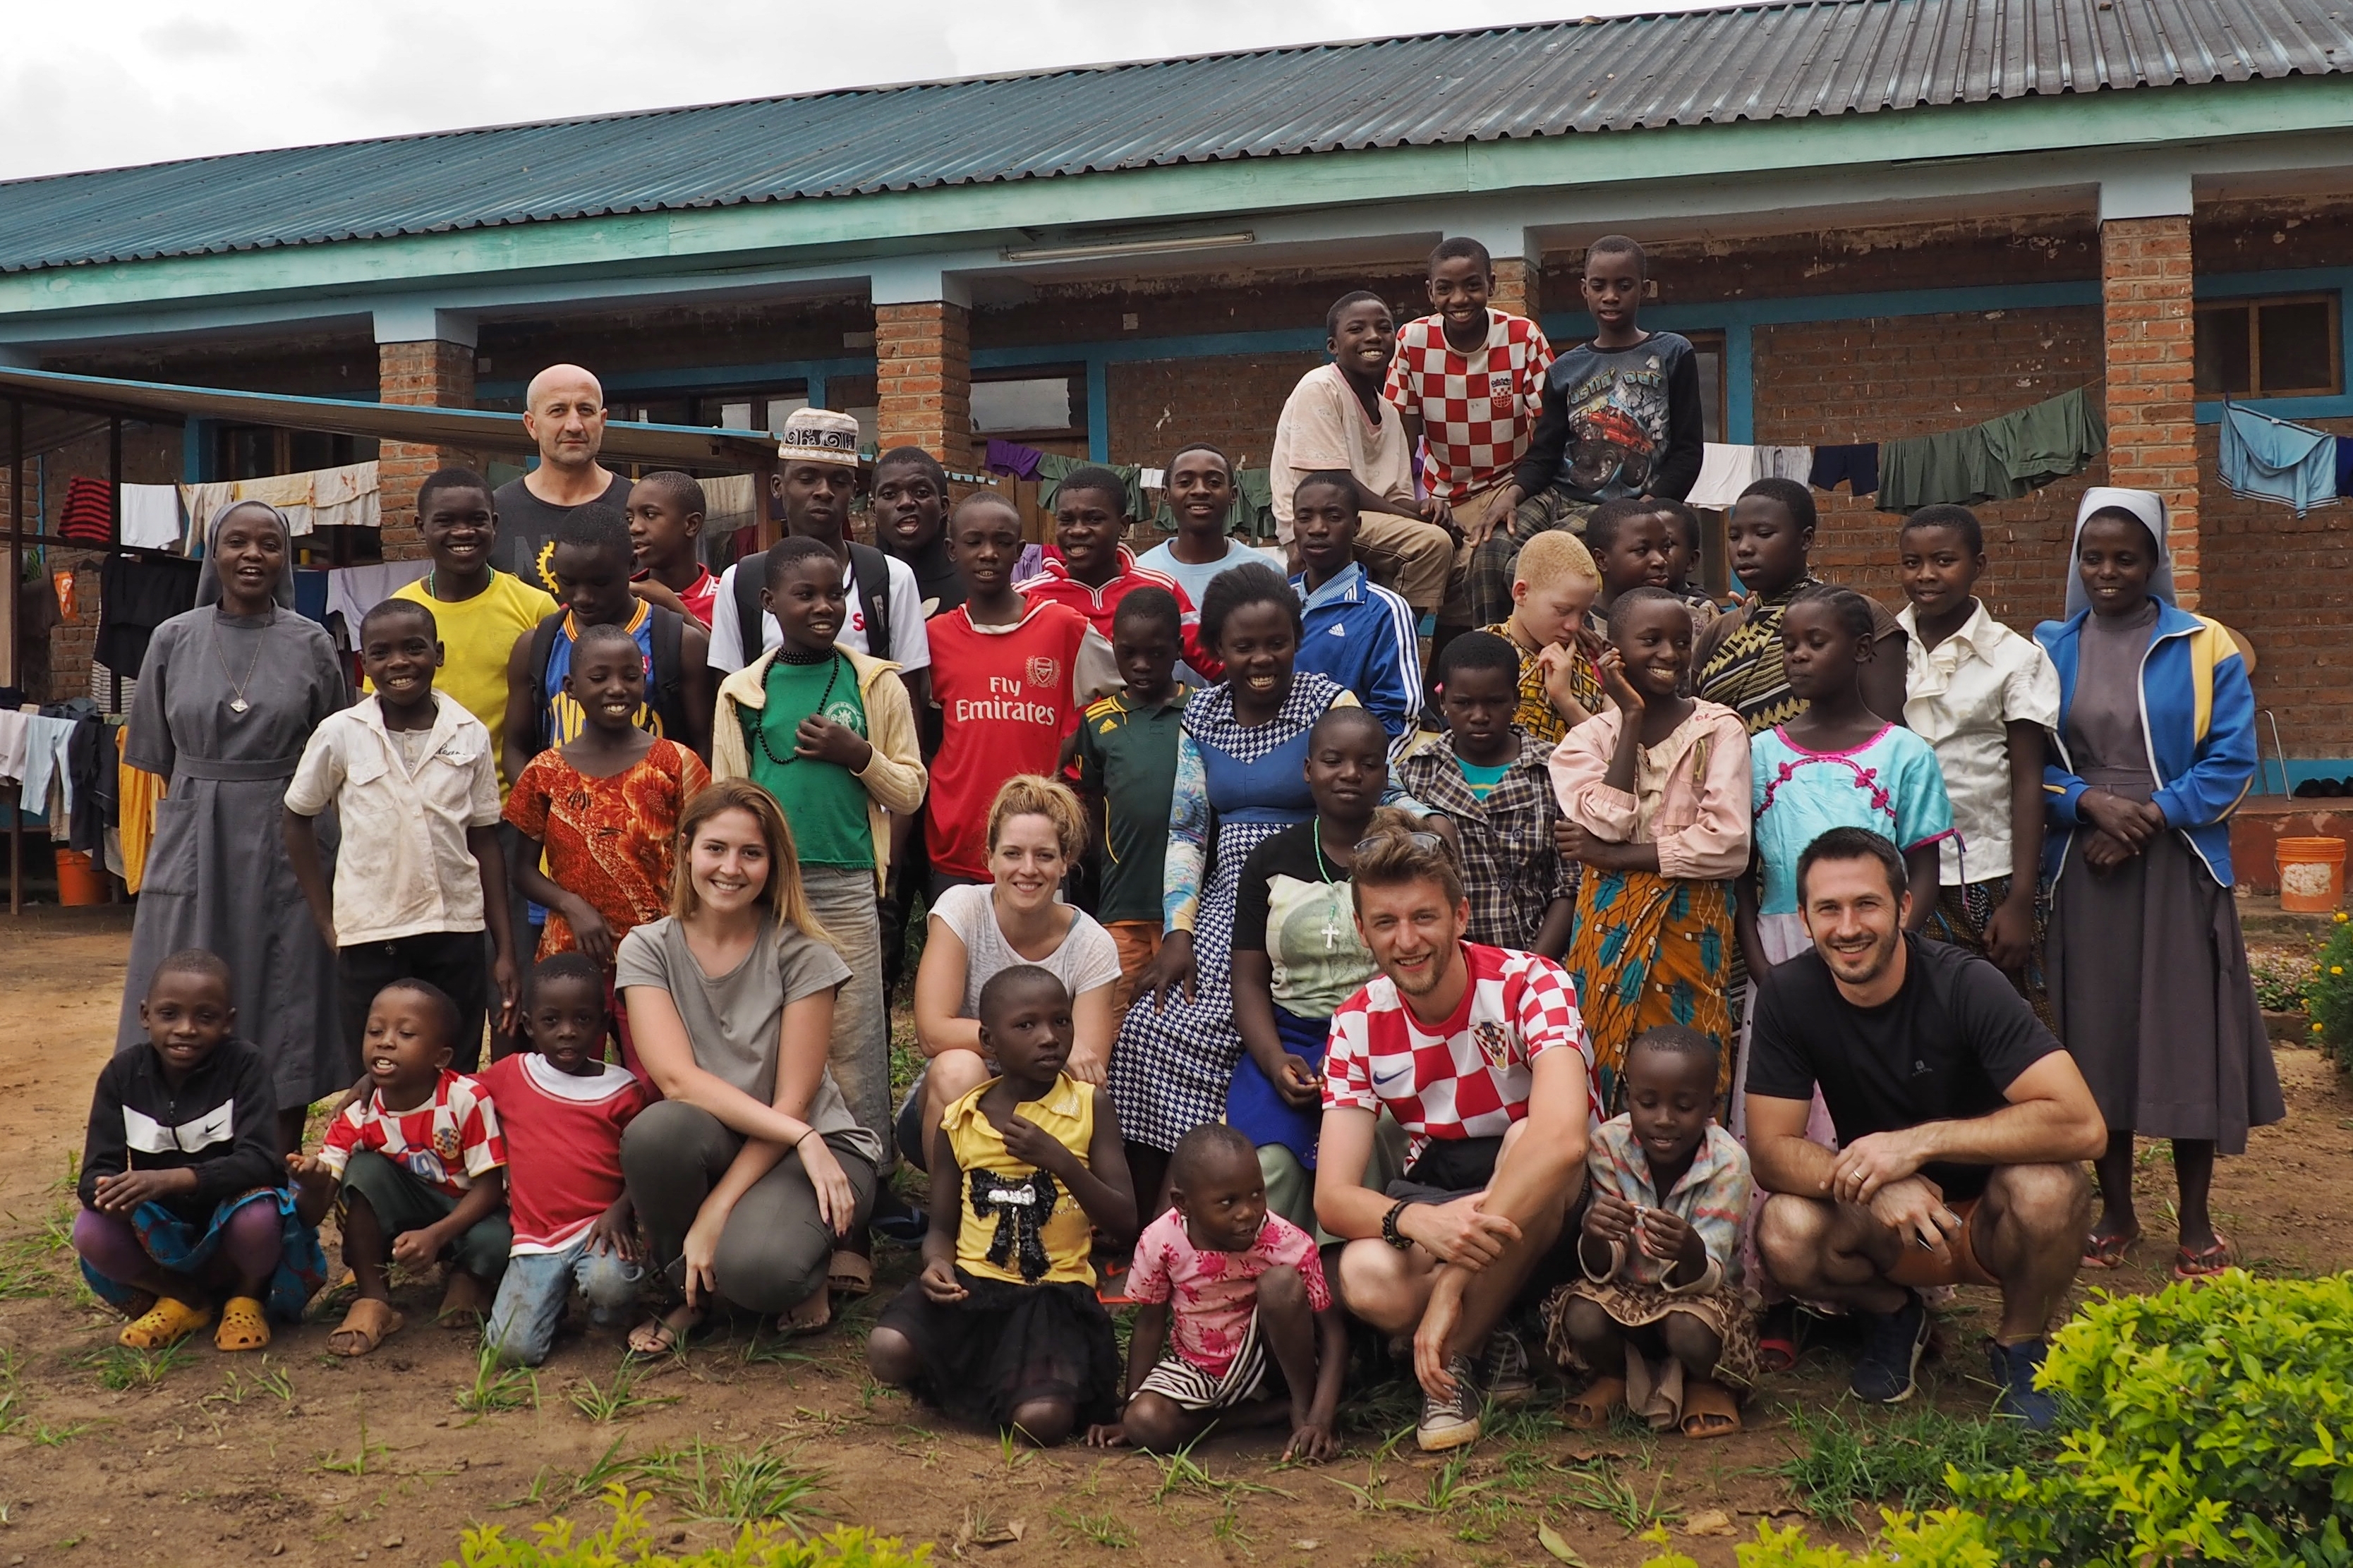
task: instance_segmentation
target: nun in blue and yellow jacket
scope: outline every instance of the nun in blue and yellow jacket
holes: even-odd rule
[[[2176,1278],[2216,1273],[2234,1260],[2231,1243],[2213,1229],[2207,1202],[2215,1152],[2243,1152],[2250,1127],[2279,1121],[2285,1112],[2232,896],[2228,818],[2250,788],[2257,768],[2253,694],[2245,660],[2227,628],[2175,605],[2163,500],[2148,491],[2094,487],[2084,494],[2077,519],[2065,619],[2035,628],[2058,670],[2063,693],[2058,735],[2044,775],[2051,818],[2044,866],[2052,896],[2045,970],[2057,1029],[2093,1090],[2111,1133],[2098,1168],[2103,1203],[2083,1255],[2086,1268],[2115,1268],[2140,1234],[2131,1193],[2134,1134],[2171,1139],[2179,1193]]]

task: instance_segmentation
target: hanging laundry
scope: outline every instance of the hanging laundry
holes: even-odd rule
[[[1803,484],[1809,481],[1813,464],[1813,448],[1807,446],[1761,446],[1757,448],[1758,455],[1757,478],[1779,478]]]
[[[203,566],[197,562],[167,557],[139,558],[118,555],[100,563],[100,621],[94,651],[96,658],[113,670],[133,675],[141,668],[152,631],[164,621],[194,607]]]
[[[1038,506],[1050,513],[1062,479],[1076,469],[1088,467],[1108,468],[1123,483],[1124,515],[1132,520],[1144,516],[1142,474],[1140,466],[1103,464],[1051,453],[1040,453],[1035,472],[1039,487]]]
[[[311,528],[351,527],[375,528],[380,525],[377,463],[371,461],[311,471]]]
[[[987,442],[983,466],[991,473],[1009,475],[1018,479],[1033,479],[1038,477],[1040,462],[1048,454],[1022,444],[992,437]]]
[[[237,484],[231,480],[179,485],[180,500],[189,521],[188,539],[199,541],[207,537],[210,520],[215,513],[236,499]]]
[[[2288,505],[2299,516],[2338,497],[2336,438],[2327,433],[2271,417],[2226,400],[2223,405],[2220,446],[2220,476],[2235,495]]]
[[[137,894],[143,880],[144,865],[153,841],[157,803],[165,797],[167,779],[120,762],[117,774],[119,833],[122,865],[121,873],[128,891]],[[113,731],[118,759],[127,732],[127,726]]]
[[[80,710],[67,747],[69,781],[75,802],[70,813],[69,848],[102,855],[106,846],[106,829],[115,821],[117,811],[117,756],[106,726],[87,702],[67,704],[67,708]]]
[[[1684,500],[1691,506],[1719,510],[1731,507],[1748,485],[1759,477],[1760,448],[1753,446],[1707,443],[1703,446],[1703,458],[1699,473]]]
[[[323,527],[380,527],[380,468],[374,460],[326,468],[231,481],[216,481],[177,487],[190,521],[190,538],[201,537],[217,510],[237,501],[258,500],[275,507],[285,515],[290,535],[303,537]]]
[[[332,569],[327,573],[328,584],[324,608],[325,616],[342,613],[347,632],[355,644],[363,617],[370,610],[393,596],[396,590],[425,576],[432,565],[428,560],[416,560]]]
[[[2012,478],[1995,456],[1982,425],[1883,443],[1877,506],[1880,510],[1906,513],[1926,505],[1947,503],[1971,505],[1983,501],[2015,499],[2026,492],[2027,485]]]
[[[327,599],[331,584],[329,570],[299,567],[294,574],[296,611],[306,618],[324,624],[327,612]]]
[[[131,548],[160,550],[180,546],[184,537],[178,488],[174,485],[124,485],[121,487],[121,506],[120,544]]]
[[[53,786],[61,797],[61,812],[69,818],[74,801],[68,750],[77,721],[37,713],[24,716],[26,729],[25,756],[20,773],[20,803],[24,810],[47,815]]]
[[[86,476],[77,476],[69,479],[60,521],[59,533],[67,541],[79,544],[106,546],[113,542],[112,524],[114,510],[111,487],[108,481]]]
[[[2353,438],[2340,437],[2336,438],[2336,493],[2341,499],[2353,499]]]
[[[746,474],[711,478],[701,480],[706,503],[702,538],[706,542],[725,539],[743,528],[756,528],[759,520],[755,476]]]
[[[1812,488],[1828,491],[1834,490],[1841,481],[1849,483],[1850,493],[1859,497],[1875,492],[1879,488],[1880,446],[1876,442],[1813,447],[1813,461],[1807,481]]]
[[[2034,489],[2080,471],[2106,447],[2106,430],[2104,417],[2088,387],[2079,387],[2058,396],[1989,420],[1981,426],[1993,457],[2009,478]]]
[[[1164,468],[1145,468],[1141,470],[1140,481],[1144,489],[1147,491],[1164,491],[1166,488],[1166,474]]]
[[[0,780],[21,781],[26,772],[29,736],[28,715],[16,709],[0,710]]]
[[[1274,538],[1277,530],[1272,510],[1272,474],[1267,469],[1237,468],[1233,470],[1235,496],[1227,518],[1227,533],[1257,539]],[[1164,488],[1161,500],[1152,521],[1162,531],[1174,531],[1177,526],[1175,511]]]

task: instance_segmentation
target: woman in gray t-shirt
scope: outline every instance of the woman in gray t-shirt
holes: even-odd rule
[[[991,883],[950,887],[933,903],[913,996],[917,1037],[928,1065],[902,1108],[899,1133],[903,1158],[927,1170],[928,1138],[946,1107],[995,1075],[980,1048],[976,1018],[979,991],[995,973],[1018,963],[1043,966],[1061,981],[1072,998],[1073,1046],[1066,1069],[1075,1079],[1100,1086],[1104,1080],[1114,1028],[1111,996],[1121,970],[1116,942],[1092,917],[1057,899],[1061,881],[1088,842],[1084,810],[1068,786],[1037,775],[1017,775],[1001,787],[990,807],[987,837]]]
[[[621,1154],[626,1181],[659,1268],[684,1291],[684,1303],[634,1331],[630,1349],[649,1355],[669,1350],[702,1318],[714,1296],[754,1312],[786,1314],[793,1331],[818,1330],[831,1319],[827,1277],[833,1248],[864,1221],[877,1187],[881,1142],[856,1121],[827,1068],[835,993],[850,971],[809,916],[788,834],[774,800],[746,780],[714,784],[690,801],[681,819],[680,872],[670,916],[635,928],[617,948],[616,976],[640,1061],[665,1098],[643,1110],[624,1134]]]

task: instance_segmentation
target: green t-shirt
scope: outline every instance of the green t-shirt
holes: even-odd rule
[[[1175,698],[1157,708],[1140,709],[1124,689],[1100,700],[1085,710],[1079,728],[1076,758],[1083,786],[1104,798],[1107,819],[1096,919],[1103,922],[1139,921],[1159,925],[1163,919],[1163,878],[1186,689],[1180,686]]]
[[[745,729],[752,779],[776,800],[789,824],[799,861],[808,865],[872,870],[874,858],[866,790],[854,774],[841,765],[795,755],[796,732],[801,721],[822,708],[823,715],[865,737],[870,733],[855,670],[847,658],[838,654],[829,660],[804,666],[774,659],[765,676],[765,707],[759,710],[738,710]]]
[[[1473,797],[1482,803],[1516,763],[1507,763],[1490,767],[1473,764],[1458,757],[1455,761]]]

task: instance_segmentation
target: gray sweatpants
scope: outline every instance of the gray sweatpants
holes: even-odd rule
[[[883,990],[878,897],[871,870],[804,865],[801,877],[813,911],[852,972],[836,994],[828,1066],[853,1117],[891,1148],[889,1023]]]
[[[787,1312],[823,1284],[836,1240],[819,1215],[816,1195],[797,1152],[790,1152],[746,1192],[731,1211],[715,1252],[716,1288],[721,1296],[742,1309],[763,1314]],[[653,1268],[678,1286],[684,1238],[703,1202],[747,1141],[707,1111],[673,1100],[661,1100],[641,1110],[622,1136],[621,1157],[627,1186],[649,1237]],[[828,1144],[855,1192],[857,1210],[849,1234],[856,1235],[871,1210],[878,1178],[868,1160],[829,1139]]]

